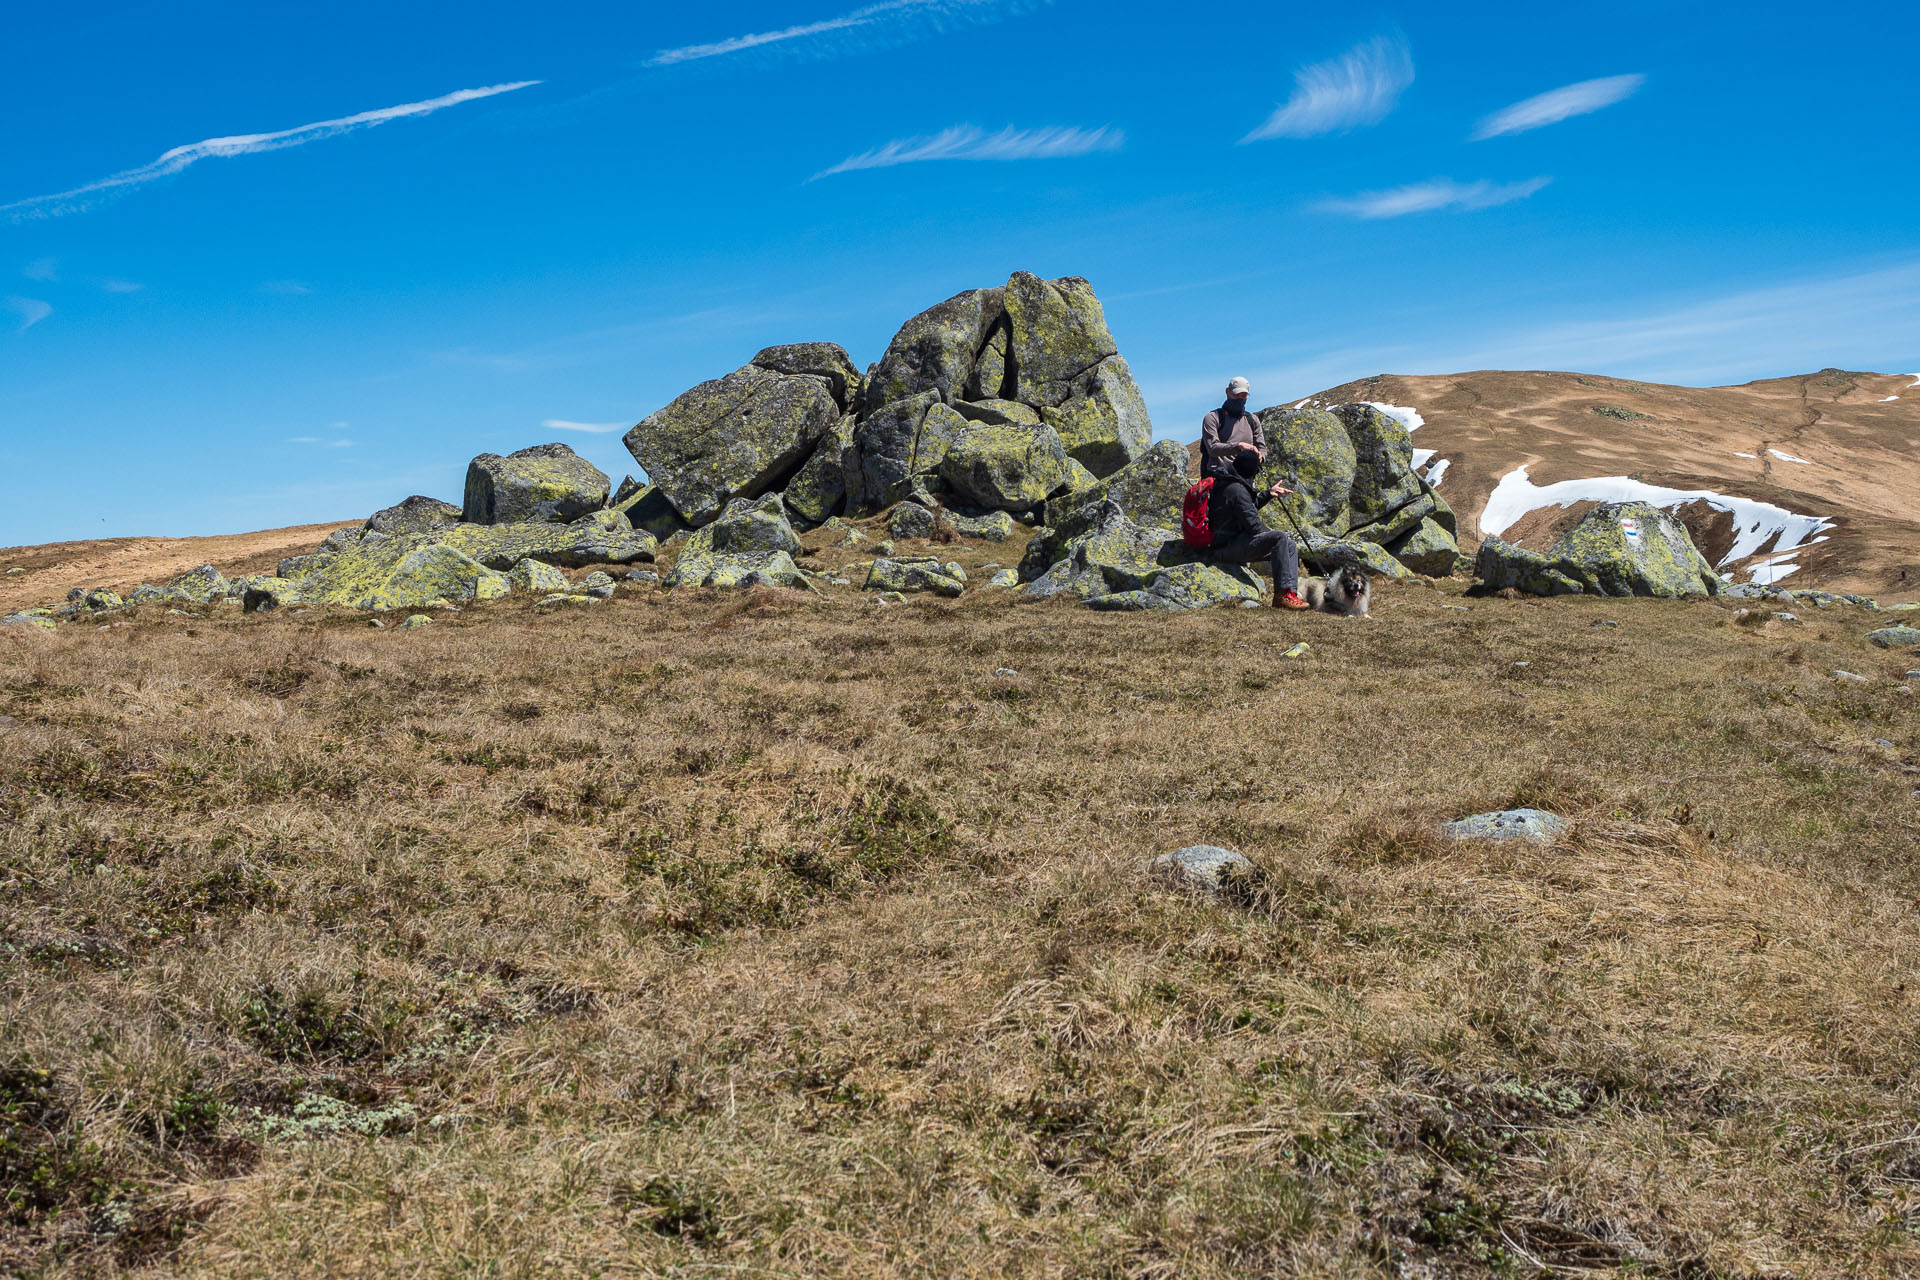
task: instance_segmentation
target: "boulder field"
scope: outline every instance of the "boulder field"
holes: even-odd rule
[[[1188,448],[1155,436],[1147,408],[1088,281],[1015,272],[1002,286],[965,291],[910,318],[864,373],[836,343],[808,342],[765,348],[732,372],[693,387],[635,425],[623,439],[646,478],[618,484],[562,443],[472,459],[460,505],[416,494],[280,564],[276,573],[229,581],[207,566],[162,587],[141,586],[123,603],[241,601],[250,612],[297,604],[397,611],[493,599],[518,591],[589,603],[611,593],[612,579],[580,591],[558,569],[631,565],[671,553],[661,588],[766,585],[816,591],[839,586],[951,596],[986,587],[1034,600],[1065,596],[1093,608],[1174,610],[1258,603],[1271,588],[1249,568],[1215,564],[1180,540],[1180,503],[1191,481]],[[1259,485],[1285,484],[1296,492],[1263,508],[1267,524],[1303,537],[1302,560],[1310,569],[1352,564],[1389,579],[1474,572],[1488,588],[1543,594],[1687,596],[1720,593],[1722,583],[1673,516],[1645,504],[1612,504],[1593,511],[1544,555],[1488,538],[1474,563],[1460,555],[1454,511],[1415,467],[1408,427],[1374,403],[1260,410],[1270,447]],[[846,546],[883,532],[898,540],[1015,540],[1020,524],[1031,528],[1018,566],[970,587],[957,565],[877,546],[863,583],[808,572],[798,534],[826,524]],[[97,594],[9,620],[29,627],[122,606]]]

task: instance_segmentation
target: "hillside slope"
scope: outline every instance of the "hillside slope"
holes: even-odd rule
[[[1715,389],[1671,386],[1567,372],[1484,371],[1428,376],[1381,375],[1329,389],[1302,403],[1366,400],[1413,408],[1423,419],[1414,443],[1446,462],[1439,487],[1460,514],[1460,540],[1470,552],[1487,532],[1539,548],[1592,504],[1551,505],[1584,492],[1578,482],[1613,476],[1674,490],[1702,491],[1774,506],[1824,524],[1799,556],[1780,556],[1772,572],[1792,584],[1867,594],[1888,603],[1920,595],[1920,377],[1830,370]],[[1778,545],[1761,520],[1761,543],[1736,538],[1733,519],[1700,506],[1681,512],[1711,559],[1739,551],[1723,565],[1744,582]],[[1505,480],[1503,496],[1483,529],[1489,499]],[[1542,504],[1529,515],[1504,523],[1528,504]],[[1535,491],[1557,483],[1566,487],[1548,496]],[[1769,517],[1776,524],[1795,526],[1785,515]]]

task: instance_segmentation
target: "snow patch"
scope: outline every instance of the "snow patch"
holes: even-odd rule
[[[1792,556],[1785,559],[1768,559],[1750,567],[1749,572],[1749,581],[1759,585],[1771,585],[1797,571],[1802,566],[1792,563]]]
[[[1442,479],[1451,461],[1445,458],[1436,460],[1425,474],[1425,479],[1430,486],[1436,489],[1441,485]]]
[[[1908,389],[1912,389],[1914,387],[1920,387],[1920,374],[1906,375],[1912,377],[1916,380],[1911,384],[1910,384]]]
[[[1773,504],[1701,490],[1683,490],[1653,485],[1622,476],[1574,479],[1536,487],[1528,478],[1526,464],[1500,478],[1479,519],[1482,535],[1498,537],[1529,512],[1551,505],[1563,507],[1586,501],[1605,503],[1639,500],[1668,509],[1693,501],[1702,501],[1735,517],[1735,542],[1717,564],[1724,565],[1747,558],[1775,538],[1774,551],[1781,554],[1803,546],[1833,524],[1820,517],[1795,513]]]
[[[1412,408],[1398,406],[1377,402],[1363,402],[1402,424],[1410,433],[1424,425],[1424,419],[1418,411]]]
[[[1809,460],[1791,455],[1770,447],[1767,452],[1774,457],[1780,460],[1802,464],[1811,465]]]
[[[1436,459],[1437,450],[1427,449],[1414,449],[1412,453],[1412,470],[1423,478],[1429,486],[1437,488],[1449,464],[1447,459]]]
[[[1895,394],[1881,399],[1879,402],[1884,403],[1896,401],[1901,398]]]
[[[1739,452],[1735,452],[1733,456],[1744,459],[1757,460],[1757,455],[1749,453]]]

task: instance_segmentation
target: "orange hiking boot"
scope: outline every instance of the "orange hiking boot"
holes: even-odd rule
[[[1273,601],[1273,607],[1291,610],[1304,610],[1310,607],[1307,601],[1294,590],[1289,590],[1283,593],[1276,594]]]

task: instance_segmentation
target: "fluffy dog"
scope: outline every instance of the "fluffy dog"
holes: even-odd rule
[[[1318,577],[1308,578],[1302,585],[1302,594],[1313,609],[1350,617],[1368,617],[1371,591],[1370,577],[1365,570],[1356,566],[1341,566],[1325,578]]]

